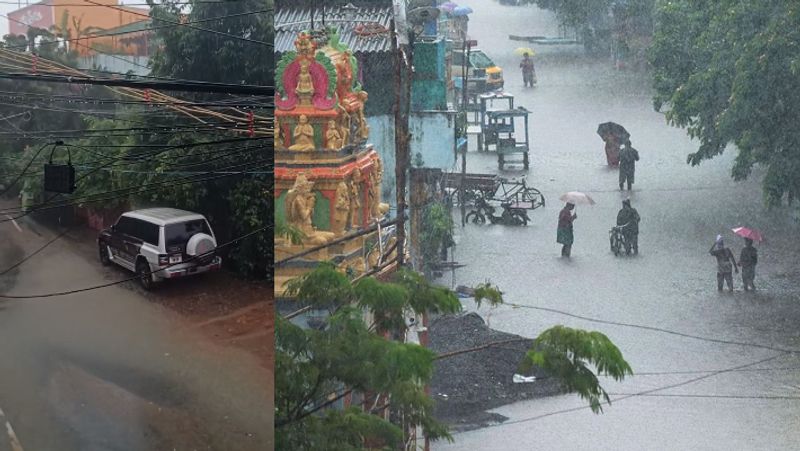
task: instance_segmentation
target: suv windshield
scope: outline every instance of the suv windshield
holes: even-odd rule
[[[192,236],[198,233],[212,234],[205,220],[199,219],[180,223],[167,225],[165,228],[165,246],[169,247],[176,246],[184,246]]]
[[[482,52],[480,51],[472,51],[470,54],[470,61],[473,66],[480,69],[484,69],[495,66],[491,59]]]

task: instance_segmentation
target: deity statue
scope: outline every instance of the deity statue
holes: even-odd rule
[[[369,129],[364,112],[364,105],[368,98],[368,95],[366,91],[361,91],[357,94],[360,101],[360,104],[357,110],[358,120],[359,125],[358,132],[360,138],[364,140],[369,139]]]
[[[283,129],[278,117],[276,115],[274,124],[275,130],[275,150],[281,150],[285,149]]]
[[[335,196],[335,205],[334,218],[332,226],[332,231],[338,236],[343,235],[347,224],[348,216],[350,209],[349,189],[347,183],[342,181],[338,184]]]
[[[350,229],[357,229],[362,226],[361,203],[360,201],[361,195],[359,184],[361,183],[361,172],[357,167],[351,175],[350,188]]]
[[[350,54],[348,51],[342,60],[336,65],[337,79],[337,94],[340,99],[344,99],[349,95],[353,85],[353,79],[352,68],[350,62]]]
[[[342,138],[343,145],[346,145],[350,143],[350,117],[346,110],[340,107],[339,114],[339,127]]]
[[[369,183],[368,187],[369,205],[370,217],[373,219],[381,217],[380,212],[380,198],[379,189],[380,181],[377,175],[377,170],[373,169],[369,175]]]
[[[382,217],[389,211],[390,205],[382,202],[382,180],[384,172],[382,162],[380,158],[376,157],[374,161],[375,168],[374,171],[376,179],[376,196],[378,204],[377,208],[378,208],[379,217]]]
[[[294,144],[289,147],[289,150],[300,151],[309,151],[315,149],[314,138],[314,129],[309,123],[306,115],[300,115],[298,124],[294,129],[293,135],[294,139]]]
[[[311,106],[311,100],[315,90],[313,80],[309,71],[310,61],[309,59],[302,59],[300,63],[300,72],[298,78],[297,86],[295,91],[299,98],[301,106]]]
[[[337,125],[335,120],[331,119],[328,123],[326,134],[326,149],[337,150],[341,149],[343,147],[344,143],[342,135]]]
[[[316,195],[312,190],[314,183],[308,180],[304,174],[299,174],[296,179],[294,185],[287,193],[285,200],[285,207],[287,223],[299,229],[305,236],[304,241],[311,244],[323,244],[333,239],[334,234],[330,232],[317,231],[312,222],[316,199]]]
[[[295,41],[294,44],[298,54],[309,58],[313,56],[316,45],[311,38],[309,34],[305,33],[301,33]]]

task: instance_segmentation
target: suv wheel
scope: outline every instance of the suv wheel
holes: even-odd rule
[[[98,249],[100,261],[103,266],[108,266],[110,263],[109,250],[108,246],[104,244],[100,244]]]
[[[136,266],[136,273],[139,279],[139,283],[143,289],[147,290],[151,290],[153,286],[153,281],[151,272],[148,264],[143,261],[139,261]]]

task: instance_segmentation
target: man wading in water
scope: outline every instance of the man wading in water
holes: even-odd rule
[[[735,268],[737,274],[739,271],[733,253],[730,249],[724,246],[724,243],[721,235],[718,235],[715,243],[710,250],[710,254],[717,258],[717,281],[718,291],[723,291],[723,279],[727,284],[729,291],[733,291],[733,283],[732,272]]]

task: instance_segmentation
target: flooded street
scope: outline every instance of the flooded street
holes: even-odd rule
[[[507,305],[491,310],[490,327],[531,338],[556,323],[605,333],[620,349],[636,374],[623,382],[601,381],[615,402],[595,416],[575,394],[513,404],[494,410],[510,419],[493,427],[456,434],[454,444],[436,443],[434,450],[569,449],[790,449],[800,443],[800,355],[783,351],[800,349],[800,270],[797,266],[799,226],[784,209],[765,209],[757,168],[748,181],[736,183],[729,177],[736,149],[694,168],[686,164],[686,156],[697,148],[683,130],[667,126],[662,114],[653,111],[648,77],[614,69],[611,60],[586,58],[580,48],[534,46],[538,87],[524,88],[514,49],[528,44],[507,39],[509,34],[558,36],[554,16],[532,7],[506,7],[489,0],[471,2],[470,36],[504,71],[506,90],[515,95],[515,105],[530,109],[532,150],[528,184],[543,191],[547,206],[528,213],[532,220],[527,227],[474,225],[458,226],[454,260],[467,265],[442,279],[448,286],[473,285],[488,280],[502,288]],[[615,257],[609,250],[608,232],[627,193],[618,191],[618,172],[607,167],[597,125],[608,120],[625,125],[640,156],[630,200],[641,216],[638,257]],[[738,257],[744,242],[729,230],[742,224],[765,232],[767,242],[760,244],[755,293],[743,293],[740,274],[734,274],[734,293],[716,291],[716,261],[707,253],[719,233]],[[563,260],[555,237],[560,195],[567,191],[583,191],[595,198],[596,206],[578,206],[572,259]],[[498,173],[496,154],[472,152],[467,157],[468,173]],[[522,171],[506,171],[504,177],[520,176]],[[485,318],[490,310],[485,306],[477,311]],[[476,310],[470,300],[464,308]]]
[[[84,450],[213,449],[262,450],[271,447],[269,402],[271,397],[263,369],[253,357],[236,349],[215,345],[176,314],[150,301],[126,284],[61,297],[0,301],[0,381],[0,407],[8,434],[0,437],[0,450]],[[124,272],[101,267],[99,262],[81,254],[72,238],[62,238],[22,265],[0,277],[3,293],[14,295],[36,294],[94,286],[130,276]],[[22,222],[19,231],[8,222],[0,226],[0,268],[5,269],[42,246],[55,234],[28,221]],[[21,447],[11,448],[14,437]]]

